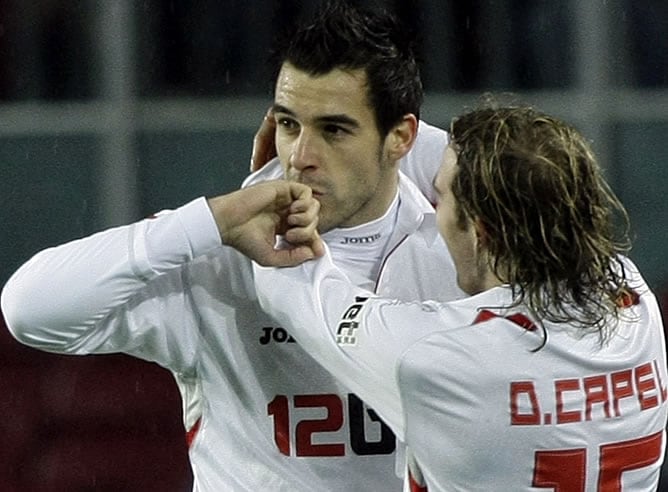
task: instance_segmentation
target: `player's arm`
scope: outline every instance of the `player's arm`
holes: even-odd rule
[[[82,353],[99,350],[113,351],[112,346],[122,350],[123,322],[131,315],[130,310],[142,308],[130,305],[130,300],[135,299],[155,279],[196,256],[220,247],[220,238],[205,199],[201,198],[173,211],[160,213],[156,217],[127,225],[113,228],[39,252],[14,273],[2,290],[2,310],[11,333],[22,343],[48,351]],[[142,326],[160,324],[160,320],[156,318],[142,318]],[[109,340],[91,341],[103,330],[108,330]]]
[[[317,221],[320,203],[312,197],[312,191],[308,186],[281,180],[276,180],[259,184],[208,200],[209,204],[223,243],[233,247],[260,264],[276,266],[293,266],[322,254],[324,250],[322,243],[317,233]],[[280,248],[276,247],[276,236],[281,236],[285,239]]]
[[[439,325],[438,311],[424,309],[426,304],[401,302],[377,298],[371,293],[353,285],[333,263],[328,253],[323,258],[292,268],[266,268],[255,265],[256,286],[261,306],[286,328],[302,347],[330,372],[375,410],[401,440],[403,436],[403,412],[396,375],[396,368],[401,355],[410,344]]]
[[[211,199],[212,209],[203,197],[179,208],[133,224],[114,228],[40,252],[18,269],[4,287],[1,298],[2,310],[11,333],[21,342],[48,351],[77,353],[127,351],[146,358],[158,357],[161,344],[169,349],[165,337],[178,335],[158,333],[155,328],[169,322],[171,305],[176,313],[186,311],[180,275],[167,275],[178,267],[219,248],[225,239],[267,264],[293,264],[310,255],[306,246],[276,252],[266,237],[279,228],[292,240],[299,242],[312,237],[315,226],[311,223],[316,213],[310,200],[298,207],[293,219],[284,218],[285,222],[297,220],[292,227],[275,218],[286,213],[285,200],[300,203],[294,196],[295,185],[277,181],[233,193],[226,199]],[[247,233],[258,245],[244,246],[244,237]],[[231,248],[223,248],[220,253],[232,252]],[[231,261],[239,255],[226,255]],[[185,314],[178,317],[185,325]],[[153,357],[145,351],[153,350]],[[137,346],[138,339],[144,347]]]

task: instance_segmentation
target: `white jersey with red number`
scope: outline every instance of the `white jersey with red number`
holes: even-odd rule
[[[22,342],[47,351],[74,354],[123,352],[159,364],[173,372],[183,398],[184,424],[192,440],[189,450],[196,491],[401,491],[402,483],[395,472],[396,439],[387,426],[351,391],[316,363],[280,324],[263,312],[257,301],[251,262],[230,247],[221,246],[217,228],[204,199],[199,199],[176,210],[127,226],[116,228],[39,253],[12,276],[2,295],[2,308],[11,332]],[[433,209],[411,182],[402,176],[398,196],[388,217],[381,218],[387,243],[373,270],[378,272],[371,282],[379,293],[409,299],[415,297],[448,299],[462,295],[454,283],[454,270],[447,250],[436,231]],[[424,169],[437,169],[445,147],[444,133],[431,129],[427,136],[422,129],[414,153],[407,157],[408,170],[420,168],[411,155],[431,158]],[[350,266],[348,273],[354,276],[359,244],[336,245],[337,259]],[[256,174],[256,181],[282,174],[275,163]],[[340,230],[326,236],[336,237]]]
[[[286,325],[300,344],[377,411],[409,449],[408,468],[419,476],[412,486],[425,482],[428,491],[538,491],[543,489],[566,491],[655,491],[664,454],[668,380],[662,320],[657,302],[632,263],[626,259],[629,283],[635,292],[612,338],[602,345],[598,333],[582,334],[573,326],[539,323],[520,307],[504,310],[513,301],[509,287],[499,287],[452,303],[410,302],[380,299],[352,285],[328,257],[290,269],[254,268],[262,307]]]

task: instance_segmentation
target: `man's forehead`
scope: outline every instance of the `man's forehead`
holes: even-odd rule
[[[325,72],[314,73],[306,69],[300,68],[287,61],[281,65],[278,77],[278,79],[285,75],[298,76],[316,79],[325,78],[340,77],[353,79],[362,85],[366,85],[367,79],[367,74],[365,68],[351,68],[340,66],[336,66]]]
[[[274,101],[274,108],[299,118],[310,119],[326,119],[339,120],[343,118],[358,121],[373,117],[372,109],[368,103],[366,77],[362,71],[362,79],[358,73],[336,69],[322,75],[311,75],[290,65],[284,65],[277,80]]]
[[[345,70],[337,68],[323,74],[314,75],[287,64],[282,67],[276,82],[275,93],[275,98],[290,97],[311,97],[326,100],[332,97],[338,97],[347,96],[348,98],[367,101],[368,86],[365,72],[361,70]]]

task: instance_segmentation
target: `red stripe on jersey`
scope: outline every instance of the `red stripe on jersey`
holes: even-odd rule
[[[201,416],[195,423],[186,433],[186,443],[188,448],[190,448],[191,447],[193,442],[197,435],[201,425]]]
[[[534,322],[524,315],[520,313],[516,313],[511,315],[505,316],[506,319],[524,328],[529,331],[536,331],[536,326]],[[481,310],[476,317],[473,322],[473,324],[484,322],[496,317],[501,317],[489,310]]]
[[[473,322],[473,324],[477,324],[486,321],[499,316],[488,310],[481,310],[476,317]]]
[[[420,485],[415,479],[411,472],[409,470],[408,475],[410,491],[411,492],[428,492],[428,489],[426,485]]]
[[[536,326],[529,318],[522,314],[518,313],[512,315],[506,316],[506,318],[529,331],[536,331]]]

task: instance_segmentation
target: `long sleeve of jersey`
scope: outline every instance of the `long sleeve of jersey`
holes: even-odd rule
[[[402,352],[414,341],[424,336],[430,328],[439,326],[438,311],[429,308],[431,302],[408,303],[377,298],[370,292],[353,285],[341,270],[335,267],[328,252],[323,258],[305,263],[295,268],[271,268],[254,265],[259,300],[265,311],[271,314],[287,328],[301,346],[322,365],[378,412],[399,438],[403,440],[404,422],[396,371]]]
[[[188,301],[178,291],[178,275],[174,275],[174,280],[160,285],[155,280],[196,257],[219,247],[221,243],[215,223],[204,198],[200,198],[182,207],[130,225],[114,228],[40,252],[21,267],[9,280],[2,292],[2,309],[11,333],[21,342],[47,351],[80,354],[95,352],[127,352],[148,359],[160,359],[159,352],[167,352],[170,341],[158,329],[164,321],[154,314],[150,314],[159,302],[181,304]],[[141,341],[154,341],[154,354],[140,352],[151,346]],[[163,302],[155,293],[172,290]],[[168,316],[171,310],[168,305],[156,312]]]

